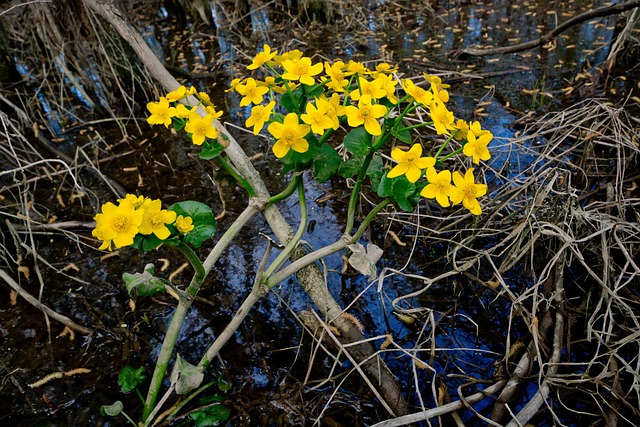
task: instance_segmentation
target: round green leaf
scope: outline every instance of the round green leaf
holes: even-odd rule
[[[123,404],[121,401],[117,401],[111,405],[102,405],[100,409],[100,411],[103,416],[106,415],[114,417],[122,413],[123,409]]]
[[[210,238],[215,234],[216,228],[216,221],[212,211],[208,205],[194,201],[184,201],[172,205],[167,209],[171,210],[184,217],[188,216],[191,217],[194,227],[184,238],[184,242],[197,249],[201,246],[204,241]]]

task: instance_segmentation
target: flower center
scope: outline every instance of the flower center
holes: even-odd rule
[[[153,228],[157,228],[163,226],[164,224],[162,217],[159,213],[158,214],[154,214],[150,219],[150,222]]]
[[[281,141],[287,145],[288,146],[290,146],[293,141],[295,137],[294,132],[288,129],[283,131],[281,137]]]
[[[112,225],[114,229],[118,232],[125,232],[129,227],[130,221],[128,217],[121,215],[117,215],[119,216],[114,217],[112,221]]]

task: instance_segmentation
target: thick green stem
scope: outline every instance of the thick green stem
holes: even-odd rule
[[[303,182],[301,179],[298,184],[298,193],[300,208],[300,223],[297,231],[293,238],[288,242],[286,246],[265,272],[263,277],[267,278],[283,265],[297,246],[305,231],[307,224],[307,210]]]
[[[218,159],[222,167],[245,189],[250,197],[255,197],[255,191],[251,186],[246,179],[245,179],[237,172],[235,170],[221,155],[216,159]]]
[[[211,251],[205,262],[201,263],[193,251],[187,247],[177,247],[191,262],[196,272],[187,290],[180,298],[164,339],[152,377],[143,412],[142,420],[146,421],[153,410],[170,360],[181,328],[187,313],[195,296],[198,292],[206,276],[219,257],[242,228],[254,214],[260,211],[266,204],[262,201],[251,199],[249,205],[229,228]]]
[[[265,285],[270,289],[301,269],[323,258],[341,250],[356,242],[364,233],[369,225],[378,213],[390,203],[390,198],[386,198],[373,208],[370,213],[366,216],[353,236],[345,234],[339,241],[319,249],[300,258],[283,268],[274,274],[265,281]]]
[[[268,203],[273,204],[285,199],[289,197],[295,190],[298,186],[299,181],[302,179],[300,175],[295,175],[285,190],[269,198]]]
[[[195,253],[190,247],[185,244],[181,242],[178,246],[175,246],[188,260],[195,271],[195,273],[187,290],[188,294],[192,297],[196,295],[199,289],[202,282],[206,276],[206,273],[204,269],[203,265],[200,260]]]

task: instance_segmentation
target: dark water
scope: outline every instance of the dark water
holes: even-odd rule
[[[505,185],[537,160],[524,149],[515,149],[507,143],[519,129],[515,122],[530,110],[556,109],[576,99],[561,90],[576,84],[574,75],[606,60],[616,18],[601,18],[569,30],[557,38],[557,45],[514,54],[462,60],[446,56],[450,51],[470,46],[503,46],[533,39],[596,3],[577,1],[467,3],[443,2],[435,16],[426,9],[409,13],[410,3],[371,3],[351,25],[332,24],[305,32],[306,40],[283,39],[269,29],[282,27],[281,15],[267,7],[254,10],[244,19],[243,37],[255,40],[256,49],[240,42],[238,34],[225,26],[227,17],[217,1],[208,12],[218,30],[189,21],[181,28],[170,11],[163,9],[140,30],[159,57],[183,71],[204,75],[188,82],[210,93],[215,104],[227,111],[224,119],[241,127],[250,110],[239,106],[237,96],[223,92],[264,43],[298,49],[316,57],[397,62],[405,75],[438,74],[451,81],[452,109],[463,119],[477,119],[495,135],[491,165],[496,170],[509,165],[502,179],[487,173],[489,186]],[[20,299],[15,307],[6,303],[0,307],[0,334],[5,344],[1,360],[3,373],[0,424],[35,425],[122,425],[96,414],[100,405],[122,399],[134,418],[141,406],[134,395],[122,396],[117,387],[117,374],[124,365],[146,366],[150,372],[174,306],[170,297],[138,300],[133,311],[118,277],[122,271],[136,272],[155,257],[170,259],[169,274],[183,263],[168,248],[156,254],[140,255],[129,249],[103,262],[84,238],[79,245],[61,235],[38,237],[39,253],[60,269],[73,262],[78,268],[67,273],[85,282],[74,282],[47,269],[45,297],[51,307],[96,330],[91,339],[58,337],[61,327],[52,321],[51,342],[42,315]],[[470,377],[491,378],[495,363],[504,355],[508,306],[493,302],[494,295],[460,278],[447,280],[407,303],[427,309],[429,315],[412,324],[402,323],[391,311],[391,301],[423,287],[422,282],[391,271],[433,277],[450,268],[445,259],[446,244],[433,244],[421,235],[412,251],[385,238],[389,223],[381,219],[364,237],[362,243],[373,241],[386,251],[377,269],[389,268],[382,286],[350,271],[341,275],[344,261],[339,253],[325,259],[328,285],[334,297],[363,323],[366,337],[391,333],[405,349],[417,349],[421,358],[428,361],[431,347],[436,349],[431,370],[414,371],[406,358],[387,358],[413,405],[430,395],[435,372],[442,378],[463,372]],[[221,354],[224,363],[214,366],[233,386],[229,395],[234,401],[235,425],[292,425],[321,410],[332,390],[324,389],[306,394],[306,403],[294,396],[306,374],[310,356],[308,341],[292,314],[308,308],[311,302],[291,278],[262,300]],[[103,172],[119,181],[128,191],[161,198],[167,204],[186,199],[201,200],[222,213],[221,195],[226,204],[226,215],[218,225],[224,231],[247,202],[240,189],[209,165],[193,159],[194,150],[184,138],[173,138],[166,132],[152,133],[143,126],[145,134],[128,139],[116,152],[134,151],[104,165]],[[203,349],[220,333],[247,293],[267,243],[256,232],[271,233],[262,219],[256,217],[215,267],[200,296],[210,302],[196,302],[186,321],[177,351],[190,362],[197,362]],[[316,225],[303,236],[311,247],[320,248],[340,238],[348,195],[341,182],[318,184],[308,178],[309,220]],[[347,381],[326,414],[346,424],[372,423],[378,419],[371,399],[362,398],[357,380]],[[44,95],[38,95],[51,130],[71,147],[79,141],[78,133],[65,132],[56,111]],[[271,155],[255,160],[273,194],[282,188],[284,180]],[[75,205],[63,212],[70,219],[90,219],[93,211],[86,209],[114,197],[104,193],[91,194],[84,206]],[[36,390],[27,385],[52,372],[80,367],[90,368],[92,373],[56,380]],[[249,155],[267,151],[266,141],[234,132]],[[292,199],[279,204],[287,220],[296,228],[299,216],[297,203]],[[320,357],[311,370],[311,380],[322,379],[329,361]],[[408,243],[417,232],[414,226],[390,226]],[[526,287],[530,280],[515,272],[508,285],[517,290]],[[446,381],[452,393],[464,380],[451,377]],[[38,283],[31,277],[23,286],[37,295]],[[511,332],[514,339],[528,331],[517,323]],[[622,93],[630,89],[623,81],[611,82]],[[176,283],[187,284],[189,271],[177,276]],[[99,128],[103,135],[114,136],[116,129]],[[25,77],[30,71],[17,59]],[[221,183],[217,188],[210,183],[213,177]],[[137,172],[122,171],[137,166]]]

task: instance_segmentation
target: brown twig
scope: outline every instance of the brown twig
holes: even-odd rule
[[[514,53],[534,48],[545,44],[549,42],[564,31],[573,26],[592,19],[621,13],[634,8],[640,7],[640,0],[632,0],[626,2],[600,8],[583,13],[570,19],[539,38],[531,41],[511,46],[488,49],[474,48],[467,48],[457,51],[452,51],[450,55],[456,57],[464,55],[477,56],[482,56],[499,54]]]

